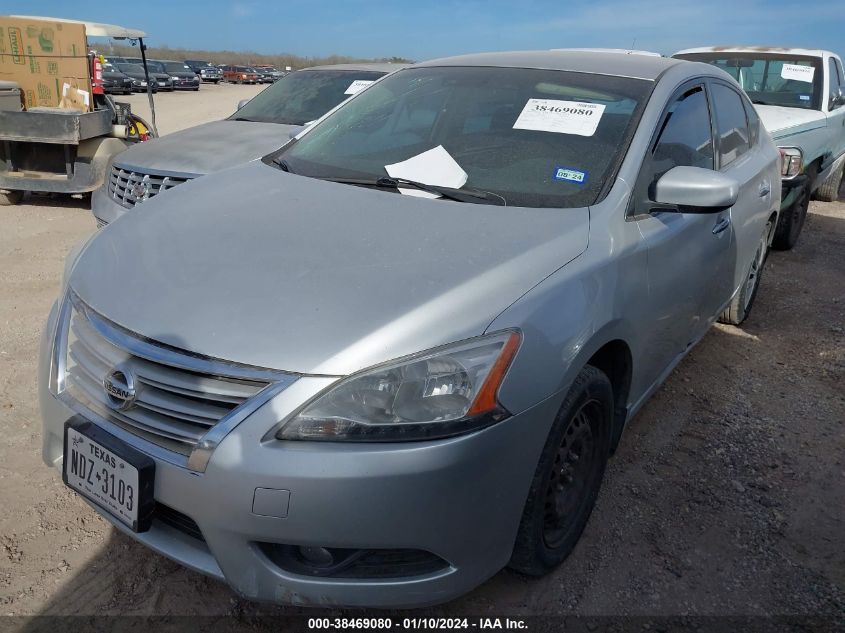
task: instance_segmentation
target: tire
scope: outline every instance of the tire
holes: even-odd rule
[[[836,202],[839,198],[839,192],[845,172],[845,163],[839,169],[829,175],[827,179],[821,184],[814,194],[815,199],[826,202]]]
[[[588,365],[578,374],[555,419],[539,460],[527,498],[509,566],[513,570],[531,576],[544,575],[562,562],[573,550],[591,514],[601,483],[609,454],[613,413],[613,391],[609,380],[603,372]]]
[[[19,203],[23,196],[24,192],[19,190],[9,190],[4,192],[0,190],[0,206],[13,206]]]
[[[795,246],[804,224],[810,202],[812,185],[815,179],[816,169],[814,165],[807,173],[808,179],[797,199],[788,209],[781,211],[772,243],[772,247],[778,250],[790,250]]]
[[[764,267],[768,254],[768,243],[771,232],[771,222],[768,222],[759,243],[748,272],[745,281],[728,306],[719,317],[718,321],[726,324],[739,325],[745,321],[749,315],[758,292]]]

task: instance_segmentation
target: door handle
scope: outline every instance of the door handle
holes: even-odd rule
[[[771,191],[771,186],[769,181],[762,181],[759,187],[759,197],[765,197],[769,195]]]
[[[712,233],[715,235],[718,235],[725,231],[730,225],[731,223],[730,217],[726,217],[721,218],[712,229]]]

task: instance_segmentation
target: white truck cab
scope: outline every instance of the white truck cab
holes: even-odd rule
[[[782,154],[782,206],[773,244],[777,248],[788,249],[795,245],[802,228],[811,196],[827,201],[837,200],[845,163],[845,78],[842,60],[834,53],[825,50],[769,47],[704,47],[679,51],[674,57],[707,63],[719,67],[738,81],[750,98],[763,122]]]

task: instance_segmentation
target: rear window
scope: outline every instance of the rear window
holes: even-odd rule
[[[731,75],[740,85],[754,104],[793,107],[805,109],[820,109],[823,75],[820,58],[800,55],[773,53],[704,52],[674,55],[677,58],[708,63],[717,67]]]

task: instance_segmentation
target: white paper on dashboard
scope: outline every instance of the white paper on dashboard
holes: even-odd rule
[[[461,188],[467,181],[468,175],[443,147],[440,145],[432,149],[401,162],[385,166],[385,169],[390,177],[407,179],[432,185],[436,185],[453,188]],[[405,189],[400,188],[400,193],[422,197],[429,197],[433,195],[409,188]]]
[[[409,188],[400,186],[398,191],[402,194],[415,197],[434,199],[442,197],[438,194],[418,189]]]
[[[374,82],[374,80],[354,80],[346,90],[344,94],[348,95],[352,95],[356,94]]]
[[[587,136],[592,136],[595,132],[602,117],[605,108],[604,104],[578,102],[561,100],[539,99],[529,99],[513,126],[513,129],[531,130]]]
[[[815,69],[813,66],[809,66],[790,64],[783,64],[781,71],[781,78],[788,80],[795,80],[810,83],[812,83],[814,75]]]

